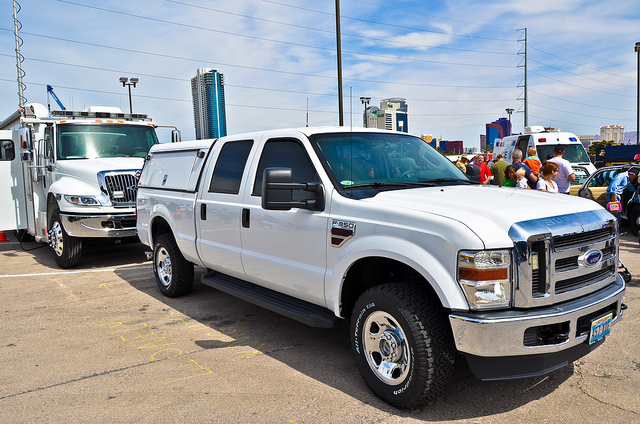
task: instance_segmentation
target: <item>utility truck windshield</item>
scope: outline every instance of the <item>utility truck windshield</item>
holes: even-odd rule
[[[311,141],[325,163],[325,168],[337,184],[339,189],[368,188],[375,187],[398,187],[415,185],[452,184],[467,184],[471,180],[448,159],[421,139],[415,137],[396,134],[362,133],[325,133],[311,136]]]
[[[140,125],[96,124],[79,125],[75,124],[59,124],[57,128],[58,145],[57,158],[61,160],[72,159],[107,158],[132,157],[144,158],[152,145],[158,144],[157,136],[153,127]]]

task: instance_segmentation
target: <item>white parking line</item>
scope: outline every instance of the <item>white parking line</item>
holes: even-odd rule
[[[124,270],[147,269],[151,267],[148,265],[141,266],[125,267],[105,269],[92,270],[70,271],[65,271],[45,273],[22,274],[6,275],[0,275],[0,278],[29,277],[38,276],[60,275],[67,274],[93,273],[102,272],[113,272],[119,270]]]

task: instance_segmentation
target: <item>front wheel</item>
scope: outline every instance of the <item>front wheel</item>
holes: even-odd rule
[[[65,230],[61,222],[59,209],[56,209],[52,212],[49,224],[49,243],[51,250],[54,254],[55,261],[59,267],[65,269],[75,267],[80,259],[82,246],[82,239],[77,237],[70,236]]]
[[[172,234],[162,234],[158,236],[154,245],[153,258],[153,266],[155,278],[159,289],[165,295],[169,297],[177,297],[189,293],[192,288],[194,276],[194,266],[183,257]]]
[[[396,283],[377,286],[366,291],[358,300],[353,311],[351,327],[351,341],[357,364],[364,379],[373,392],[383,400],[400,409],[414,409],[437,396],[448,383],[453,372],[456,352],[452,337],[444,314],[436,300],[429,297],[417,286]]]

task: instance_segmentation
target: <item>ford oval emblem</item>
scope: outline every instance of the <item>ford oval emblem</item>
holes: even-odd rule
[[[589,267],[594,267],[600,264],[602,260],[603,256],[601,250],[591,250],[582,255],[578,259],[579,265]]]

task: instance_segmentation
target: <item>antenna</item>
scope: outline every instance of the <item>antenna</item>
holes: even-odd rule
[[[16,47],[16,54],[17,78],[19,93],[19,109],[23,110],[27,99],[24,96],[24,90],[27,88],[22,79],[26,74],[21,65],[24,60],[24,56],[20,52],[20,48],[24,42],[19,35],[19,32],[22,28],[22,24],[17,18],[17,13],[19,13],[21,9],[20,4],[15,0],[13,0],[14,31]]]

